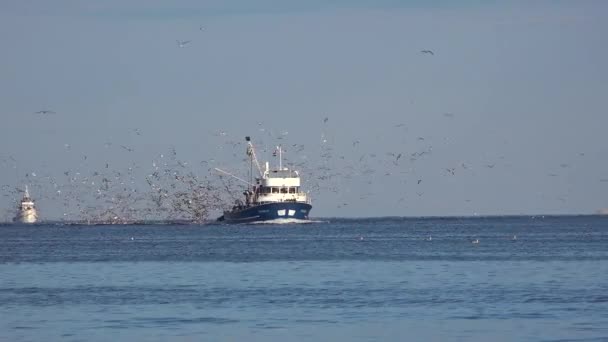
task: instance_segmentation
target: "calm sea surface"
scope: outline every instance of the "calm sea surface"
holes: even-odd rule
[[[608,341],[608,217],[584,216],[580,217],[554,217],[410,219],[392,218],[347,220],[334,219],[306,224],[276,225],[236,225],[72,226],[50,225],[25,226],[13,225],[0,226],[0,340],[5,341],[400,341]]]

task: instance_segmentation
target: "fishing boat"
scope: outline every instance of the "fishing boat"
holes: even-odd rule
[[[243,192],[244,200],[236,200],[233,207],[223,213],[223,215],[216,220],[228,223],[242,223],[259,222],[284,219],[309,220],[309,214],[312,208],[311,199],[308,193],[301,190],[301,180],[299,172],[283,166],[282,159],[283,150],[281,146],[277,146],[273,155],[278,155],[279,161],[278,167],[271,169],[267,161],[263,170],[259,164],[254,146],[251,141],[250,137],[246,137],[247,145],[247,153],[250,163],[250,182],[219,169],[215,169],[247,184],[247,189]],[[260,176],[253,177],[253,169],[255,165]]]
[[[33,200],[30,196],[28,188],[26,184],[24,195],[19,204],[17,210],[18,208],[17,214],[13,220],[14,222],[23,223],[36,223],[38,218],[37,212],[35,206],[35,204]]]

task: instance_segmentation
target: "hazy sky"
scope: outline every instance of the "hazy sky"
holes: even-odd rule
[[[145,0],[75,1],[0,1],[0,147],[0,185],[23,186],[34,171],[38,178],[38,204],[44,218],[61,218],[61,209],[44,196],[44,176],[60,179],[65,170],[89,172],[108,163],[115,169],[141,164],[142,180],[153,161],[172,147],[200,175],[208,174],[209,165],[245,174],[244,147],[225,144],[249,135],[264,148],[280,143],[287,145],[287,157],[317,170],[303,170],[304,181],[313,189],[313,216],[344,216],[592,213],[608,205],[608,116],[606,110],[608,87],[607,3],[603,1],[360,1],[155,1]],[[15,197],[0,197],[0,208],[13,211]],[[56,111],[52,116],[33,114],[43,109]],[[181,49],[175,40],[192,40]],[[299,153],[291,144],[305,145]],[[412,153],[426,153],[412,160]],[[129,153],[120,144],[135,149]],[[434,55],[420,53],[428,48]]]

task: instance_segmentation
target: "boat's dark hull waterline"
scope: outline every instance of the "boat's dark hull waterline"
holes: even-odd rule
[[[280,219],[288,219],[307,220],[309,217],[309,213],[312,208],[311,204],[296,202],[277,202],[275,203],[269,203],[251,206],[224,212],[224,215],[217,219],[219,221],[229,223],[246,223],[262,221],[266,221]]]

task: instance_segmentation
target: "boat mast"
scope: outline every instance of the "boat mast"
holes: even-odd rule
[[[263,173],[260,165],[258,161],[256,156],[254,147],[249,136],[246,136],[245,138],[248,144],[247,151],[247,155],[251,158],[251,162],[255,164],[260,174],[260,177],[263,177]]]
[[[282,165],[282,145],[280,145],[278,146],[279,152],[279,170],[283,170]]]

